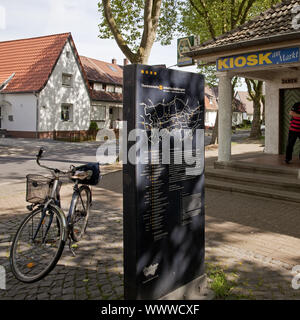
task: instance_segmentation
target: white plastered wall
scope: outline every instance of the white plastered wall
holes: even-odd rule
[[[1,128],[10,131],[36,131],[36,99],[35,95],[31,93],[26,94],[18,93],[20,94],[0,94],[0,102],[2,117],[2,123]],[[12,116],[12,121],[9,120],[9,116]]]
[[[68,41],[45,87],[39,94],[39,131],[69,131],[88,130],[90,123],[90,109],[91,111],[90,100],[86,86],[70,44]],[[72,121],[61,121],[61,104],[73,104],[73,114]],[[72,87],[67,87],[62,85],[62,75],[63,73],[72,75]],[[67,52],[69,52],[69,57],[67,56]]]

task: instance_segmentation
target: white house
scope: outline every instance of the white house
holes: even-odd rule
[[[218,95],[218,87],[212,87],[206,86],[205,89],[205,128],[212,128],[214,127],[217,115],[219,102]],[[236,126],[241,125],[246,117],[246,111],[244,102],[237,97],[235,97],[232,102],[233,106],[232,115],[232,126]]]
[[[65,33],[41,37],[26,39],[0,42],[0,83],[4,81],[8,76],[14,72],[14,76],[0,96],[0,129],[5,130],[8,135],[15,137],[48,138],[63,137],[75,133],[85,134],[89,128],[90,122],[90,100],[88,83],[73,40],[70,33]]]
[[[208,128],[212,128],[214,127],[217,115],[218,108],[217,93],[216,88],[211,88],[207,86],[205,88],[205,127]]]
[[[91,120],[97,122],[99,129],[104,128],[117,129],[119,125],[118,122],[123,119],[123,106],[122,102],[123,98],[123,66],[117,64],[116,59],[112,59],[112,63],[109,63],[99,60],[82,56],[80,56],[81,61],[88,80],[90,90],[91,102]],[[124,65],[128,64],[128,60],[124,58]]]
[[[237,99],[243,103],[244,103],[246,111],[246,116],[243,118],[246,120],[253,121],[253,100],[252,102],[249,96],[249,93],[246,91],[237,91],[236,95],[236,99]]]

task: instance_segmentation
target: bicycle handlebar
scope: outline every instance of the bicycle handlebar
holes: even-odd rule
[[[45,150],[42,146],[39,150],[38,154],[36,156],[36,161],[39,166],[48,170],[55,173],[56,174],[61,174],[65,175],[70,173],[74,170],[72,169],[68,170],[70,171],[63,171],[59,169],[55,168],[48,167],[44,165],[41,164],[40,161]]]

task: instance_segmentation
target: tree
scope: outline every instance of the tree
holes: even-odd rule
[[[266,10],[272,5],[276,4],[280,0],[215,0],[211,1],[205,0],[189,0],[189,4],[184,7],[182,17],[181,32],[189,34],[195,34],[200,36],[201,42],[215,38],[220,35],[230,31],[242,24],[243,24],[249,19]],[[204,66],[199,69],[210,79],[209,83],[218,82],[215,76],[216,68]],[[216,140],[218,127],[218,116],[217,116],[211,141],[211,144],[214,144]],[[234,77],[233,82],[233,88],[236,81]],[[257,100],[257,98],[254,94],[254,99]],[[252,93],[256,93],[255,89]],[[255,103],[255,107],[259,106]]]
[[[261,102],[263,99],[263,82],[261,81],[255,80],[245,79],[247,85],[248,91],[248,93],[250,97],[253,102],[253,118],[250,135],[250,138],[255,139],[256,139],[260,138],[261,134]]]
[[[146,64],[148,60],[154,41],[158,40],[165,45],[170,43],[176,29],[177,29],[179,8],[181,7],[184,1],[180,0],[170,1],[172,0],[111,0],[103,0],[97,4],[101,15],[101,22],[99,25],[100,37],[105,39],[114,38],[121,50],[131,63],[139,63]]]

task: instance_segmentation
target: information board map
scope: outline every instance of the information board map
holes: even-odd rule
[[[171,132],[172,130],[177,129],[182,130],[187,129],[191,129],[193,134],[199,126],[203,117],[203,109],[201,109],[199,102],[196,106],[192,107],[189,106],[189,100],[185,101],[179,98],[175,97],[171,102],[167,102],[163,99],[162,101],[155,104],[150,100],[141,104],[144,108],[144,113],[140,115],[141,119],[139,123],[143,126],[146,131],[148,130],[157,129],[159,130],[166,129]]]
[[[186,164],[183,152],[176,148],[173,138],[170,136],[170,164],[162,164],[162,144],[160,140],[158,149],[150,149],[154,139],[151,129],[164,130],[165,134],[171,134],[174,128],[181,131],[189,129],[193,142],[190,150],[184,150],[192,155],[199,154],[204,162],[204,139],[197,146],[201,150],[196,150],[195,138],[197,129],[204,131],[204,77],[198,74],[141,65],[131,65],[124,68],[124,119],[128,124],[128,132],[133,129],[138,128],[146,131],[149,156],[153,162],[133,165],[129,163],[123,166],[124,226],[124,267],[125,299],[157,299],[200,276],[204,270],[204,173],[196,175],[186,175],[186,169],[196,166]],[[177,156],[182,158],[182,164],[176,164],[174,160]],[[133,145],[128,142],[128,151]]]

